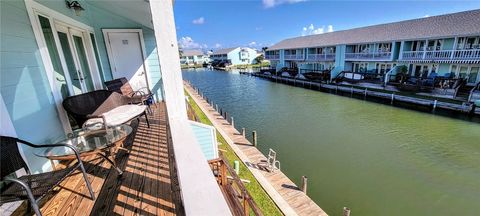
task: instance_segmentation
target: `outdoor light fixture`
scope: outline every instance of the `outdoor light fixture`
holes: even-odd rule
[[[74,9],[77,16],[80,16],[81,12],[81,11],[85,10],[80,4],[78,1],[71,1],[71,2],[67,0],[66,3],[67,4],[67,8],[72,9]]]

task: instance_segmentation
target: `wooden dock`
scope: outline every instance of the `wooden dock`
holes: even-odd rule
[[[399,95],[394,92],[385,92],[377,91],[363,87],[351,86],[345,86],[311,81],[307,80],[271,75],[252,73],[251,76],[263,78],[272,81],[305,88],[325,91],[336,94],[340,94],[368,98],[375,98],[388,101],[392,104],[399,102],[425,108],[431,110],[431,111],[442,110],[470,115],[480,116],[480,108],[477,108],[472,111],[473,107],[466,104],[458,104],[440,101],[433,99],[427,99],[408,96]]]
[[[226,120],[189,85],[186,82],[184,87],[201,109],[211,121],[221,135],[222,135],[238,156],[245,164],[272,199],[285,215],[317,215],[326,216],[327,214],[309,197],[287,177],[284,173],[279,170],[272,172],[266,171],[260,164],[264,164],[267,159],[263,154]]]

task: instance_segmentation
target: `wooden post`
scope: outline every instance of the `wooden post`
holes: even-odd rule
[[[228,120],[228,114],[225,110],[224,115],[224,119],[228,121],[227,118]]]
[[[437,100],[434,100],[433,106],[433,110],[434,112],[437,106]]]
[[[235,118],[231,117],[231,126],[234,127],[234,119]]]
[[[343,210],[343,216],[350,216],[351,211],[348,207],[344,207]]]
[[[366,100],[367,94],[367,88],[365,88],[364,96]]]
[[[391,104],[393,104],[395,96],[394,93],[392,93],[391,98]]]
[[[215,108],[218,113],[219,111],[218,104],[215,104]]]
[[[253,146],[257,146],[257,135],[256,131],[252,131],[252,138]]]
[[[307,176],[302,176],[302,184],[301,188],[302,190],[306,195],[307,191],[307,182],[308,184],[307,180],[308,180]]]
[[[226,163],[225,165],[222,161],[220,167],[221,181],[221,185],[225,186],[226,185],[228,184],[227,174],[227,170]]]
[[[224,109],[220,108],[220,114],[223,118],[223,110]]]
[[[244,128],[242,128],[242,136],[245,137],[246,135],[246,129]]]
[[[242,191],[243,202],[244,214],[246,216],[250,215],[249,214],[249,209],[248,200],[247,200],[248,198],[245,191]]]

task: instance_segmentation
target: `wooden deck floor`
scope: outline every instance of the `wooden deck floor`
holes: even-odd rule
[[[148,128],[144,120],[139,121],[133,120],[131,124],[138,127],[126,141],[130,153],[119,149],[116,159],[117,164],[125,171],[120,178],[114,169],[110,169],[110,165],[97,157],[85,158],[84,163],[97,199],[93,202],[89,197],[85,182],[80,174],[73,175],[64,181],[58,191],[49,197],[45,198],[42,202],[41,210],[43,215],[154,215],[184,215],[179,188],[177,183],[171,147],[167,139],[165,108],[164,103],[152,106],[153,114],[149,116],[150,128]],[[25,215],[25,203],[13,215]]]
[[[239,157],[247,166],[255,177],[285,215],[319,215],[326,216],[327,214],[312,200],[304,193],[281,171],[271,172],[266,171],[262,165],[267,158],[255,147],[238,131],[211,106],[197,94],[193,88],[187,84],[184,85],[186,89],[195,101],[217,129],[224,137],[235,152]]]

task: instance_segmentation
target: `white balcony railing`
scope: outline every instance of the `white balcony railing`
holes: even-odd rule
[[[466,50],[446,50],[424,51],[404,51],[401,56],[402,61],[403,60],[463,60],[480,59],[480,49],[470,49]]]
[[[303,54],[288,54],[284,56],[285,60],[303,60],[304,58]]]
[[[433,60],[434,59],[447,59],[451,58],[453,50],[439,50],[437,51],[426,51],[425,54],[425,59]]]
[[[280,56],[278,55],[267,54],[266,56],[265,54],[265,58],[268,60],[276,60],[280,59]]]
[[[470,49],[468,50],[455,50],[453,54],[452,58],[457,60],[458,59],[467,59],[465,60],[474,59],[480,59],[480,49]]]
[[[331,61],[335,60],[335,53],[326,53],[322,54],[308,54],[307,56],[307,60],[314,61]]]
[[[404,51],[402,55],[402,59],[408,60],[412,60],[423,59],[424,53],[424,51]]]
[[[391,58],[391,52],[371,52],[373,53],[367,52],[369,53],[347,53],[345,54],[345,58],[351,60],[387,60]]]

